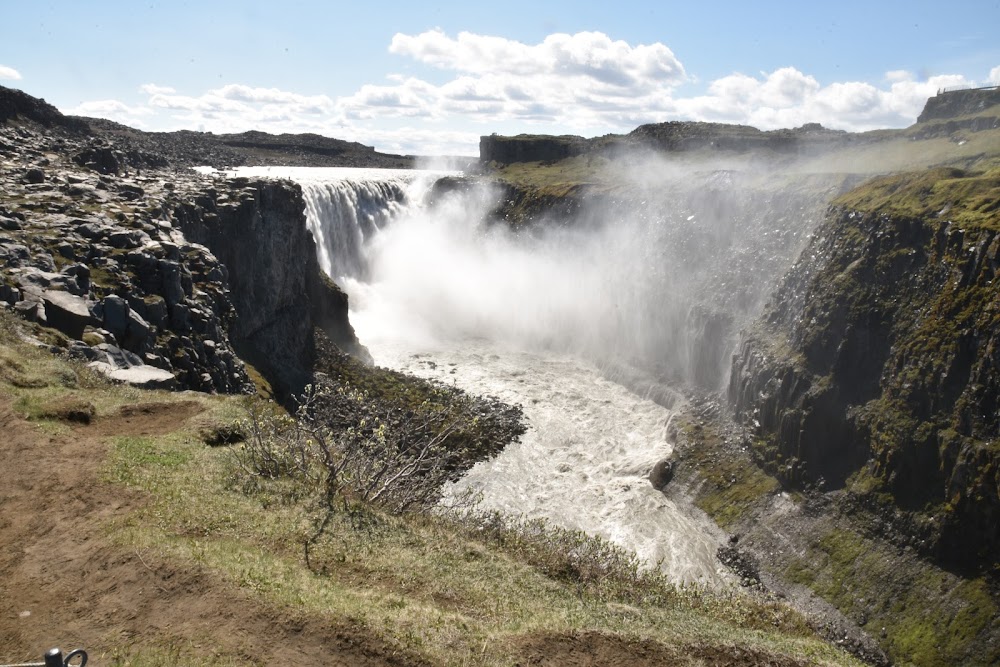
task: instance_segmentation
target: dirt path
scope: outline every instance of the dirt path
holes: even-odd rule
[[[308,664],[374,666],[421,664],[419,660],[405,656],[357,628],[338,627],[312,619],[296,619],[263,607],[194,565],[181,570],[147,556],[112,544],[107,537],[107,522],[144,502],[140,495],[100,481],[100,468],[108,450],[107,435],[167,433],[200,410],[196,402],[132,406],[117,416],[74,427],[71,435],[51,437],[12,413],[7,399],[0,398],[0,609],[0,664],[39,659],[48,647],[87,648],[93,666],[110,664],[114,651],[147,644],[150,639],[210,657],[220,655],[268,665]]]

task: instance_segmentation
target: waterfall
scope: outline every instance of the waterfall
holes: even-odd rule
[[[368,274],[363,255],[363,244],[394,218],[399,216],[412,204],[407,194],[409,181],[405,173],[376,179],[360,177],[301,181],[306,205],[307,222],[315,240],[321,268],[330,276],[367,280]]]
[[[352,324],[377,363],[522,405],[528,428],[524,437],[492,460],[479,463],[450,491],[478,491],[484,507],[546,520],[613,540],[679,580],[718,584],[726,580],[714,556],[722,536],[713,524],[684,503],[670,501],[645,479],[654,463],[672,453],[667,426],[684,389],[722,386],[738,328],[756,312],[770,287],[795,257],[821,207],[820,198],[776,193],[774,188],[725,171],[675,174],[647,182],[637,179],[627,196],[595,198],[570,225],[539,225],[523,234],[487,221],[493,200],[487,185],[427,196],[437,175],[410,171],[290,169],[279,174],[301,183],[322,268],[349,293]]]

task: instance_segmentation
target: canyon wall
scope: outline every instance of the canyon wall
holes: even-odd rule
[[[927,173],[880,178],[836,200],[827,218],[770,301],[762,318],[745,333],[734,358],[728,394],[738,419],[754,428],[756,461],[792,488],[846,489],[869,505],[892,508],[914,545],[938,562],[965,569],[988,569],[998,562],[1000,503],[1000,449],[998,443],[1000,389],[1000,284],[995,280],[1000,264],[1000,229],[995,216],[998,177],[940,168]],[[935,202],[925,194],[933,190],[955,206]]]

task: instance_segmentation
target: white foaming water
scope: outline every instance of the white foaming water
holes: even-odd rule
[[[529,431],[495,459],[477,464],[451,491],[481,491],[483,507],[550,521],[606,538],[629,549],[676,580],[717,585],[729,580],[714,558],[722,533],[692,507],[672,502],[651,486],[646,477],[653,465],[673,451],[666,434],[672,412],[608,380],[587,358],[629,359],[662,349],[676,366],[690,367],[684,341],[697,341],[697,332],[685,332],[684,316],[692,308],[681,298],[693,289],[676,278],[693,261],[689,234],[679,234],[659,219],[615,219],[611,225],[582,221],[570,229],[548,228],[542,235],[515,235],[503,225],[486,225],[487,193],[472,188],[443,195],[430,187],[439,175],[411,171],[271,169],[265,175],[291,177],[303,186],[309,224],[318,243],[322,266],[350,295],[352,325],[378,363],[522,405]],[[688,256],[671,256],[670,234],[678,234],[687,244]],[[674,219],[689,223],[696,216],[679,208]]]
[[[416,351],[410,342],[376,335],[366,339],[378,362],[413,374],[455,384],[469,391],[497,396],[508,402],[522,404],[528,429],[522,438],[492,460],[481,462],[447,491],[449,496],[462,498],[466,490],[481,493],[483,509],[493,509],[528,518],[545,518],[558,525],[601,536],[636,553],[646,564],[657,565],[677,582],[719,586],[732,580],[718,565],[715,554],[724,536],[713,524],[689,506],[680,506],[653,488],[646,477],[655,463],[673,452],[666,435],[672,412],[651,401],[641,399],[621,386],[603,378],[596,367],[571,356],[514,349],[479,340],[447,347],[425,346]]]

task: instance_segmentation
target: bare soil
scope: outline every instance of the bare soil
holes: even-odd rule
[[[667,665],[698,665],[702,667],[728,667],[732,666],[761,667],[798,667],[802,664],[791,659],[731,646],[712,646],[698,645],[670,647],[648,640],[629,639],[592,632],[583,632],[563,635],[543,635],[527,638],[517,651],[524,658],[517,664],[521,667],[660,667]]]
[[[319,664],[370,667],[426,664],[417,657],[405,655],[359,628],[334,625],[317,619],[291,617],[287,612],[267,608],[193,565],[181,569],[145,554],[121,548],[108,539],[108,523],[144,502],[142,496],[100,480],[100,470],[108,450],[108,435],[150,435],[170,432],[201,410],[196,402],[148,404],[125,407],[118,416],[94,419],[90,426],[67,420],[74,430],[67,436],[50,436],[12,413],[8,400],[0,399],[0,580],[0,664],[40,659],[49,647],[86,648],[92,665],[110,664],[113,653],[153,643],[209,658],[216,656],[269,665]]]

